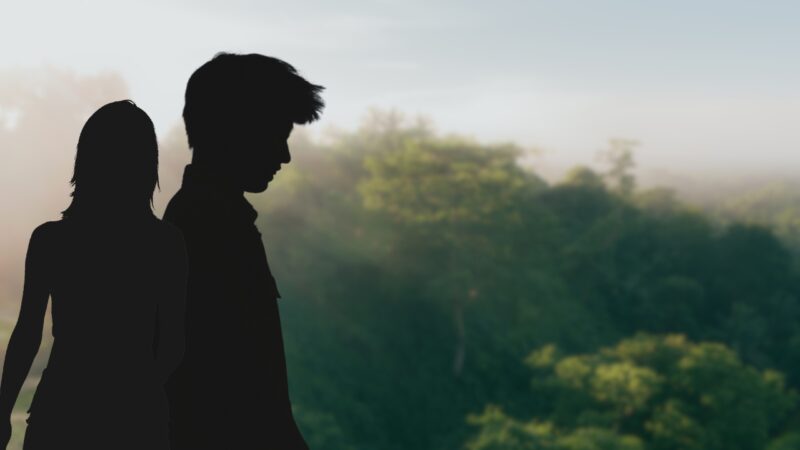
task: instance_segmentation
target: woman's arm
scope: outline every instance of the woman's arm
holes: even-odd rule
[[[39,226],[32,234],[26,255],[23,294],[18,320],[9,340],[0,385],[0,424],[8,421],[20,390],[41,344],[43,326],[49,293],[46,265],[48,261],[45,253],[47,247],[44,243],[44,235],[43,226]]]
[[[164,291],[159,304],[157,321],[158,327],[158,342],[156,350],[156,363],[158,372],[159,382],[164,383],[177,367],[183,358],[185,342],[185,311],[187,280],[187,257],[183,237],[177,229],[173,227],[174,235],[168,247],[168,254],[166,260],[166,278],[164,284]]]

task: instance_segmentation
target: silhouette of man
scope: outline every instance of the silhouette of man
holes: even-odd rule
[[[259,54],[246,55],[221,53],[195,71],[187,84],[183,114],[193,161],[186,166],[181,188],[171,200],[163,219],[174,224],[184,233],[189,267],[186,315],[186,347],[184,360],[167,385],[170,408],[171,441],[173,450],[228,449],[308,449],[292,417],[277,300],[280,295],[270,271],[260,233],[254,223],[257,213],[244,197],[245,192],[263,192],[277,171],[291,160],[287,142],[294,123],[303,124],[317,120],[324,104],[319,95],[323,88],[306,81],[286,62]]]

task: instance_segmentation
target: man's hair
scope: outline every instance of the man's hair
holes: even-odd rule
[[[186,88],[183,115],[190,147],[195,148],[204,144],[218,142],[235,123],[244,117],[267,111],[272,117],[283,119],[299,124],[309,123],[318,119],[324,106],[320,93],[325,87],[310,83],[300,76],[294,67],[279,59],[259,54],[244,54],[218,53],[191,75]]]

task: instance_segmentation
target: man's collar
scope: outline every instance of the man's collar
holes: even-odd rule
[[[198,192],[205,196],[209,199],[220,203],[233,215],[249,222],[253,223],[257,217],[258,213],[245,198],[242,191],[237,189],[232,189],[223,182],[214,174],[197,166],[190,164],[185,167],[182,184],[182,189],[186,189],[194,192]]]

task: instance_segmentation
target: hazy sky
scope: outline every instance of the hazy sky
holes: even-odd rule
[[[469,134],[484,140],[513,140],[527,146],[543,147],[550,161],[589,162],[609,137],[632,137],[644,142],[638,158],[644,166],[679,168],[690,163],[702,167],[762,169],[777,168],[800,172],[800,1],[570,1],[298,1],[287,2],[235,0],[213,1],[0,0],[0,69],[50,65],[86,74],[115,70],[128,82],[133,100],[151,114],[161,134],[179,120],[184,85],[192,71],[218,51],[258,52],[286,59],[311,81],[325,85],[328,107],[321,122],[311,127],[318,131],[330,126],[355,127],[369,106],[397,108],[408,113],[429,115],[441,131]]]

